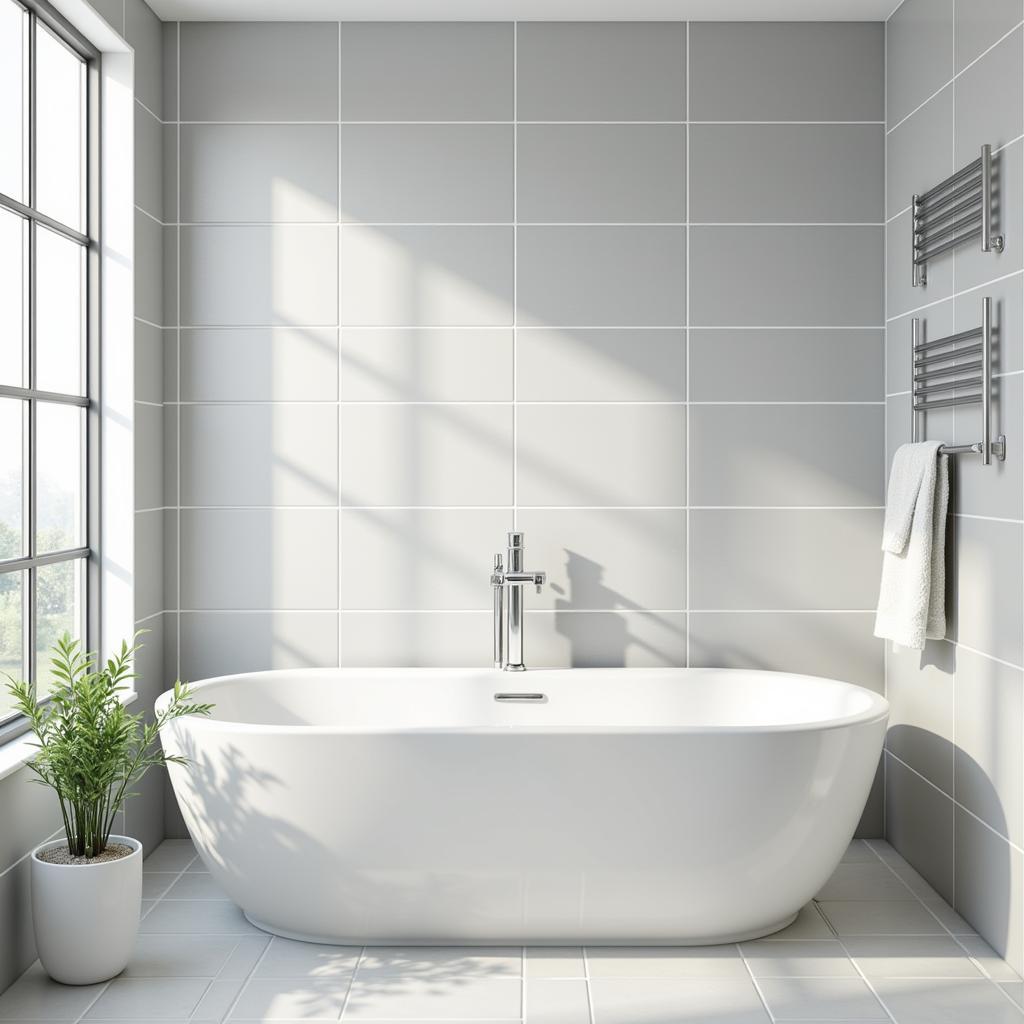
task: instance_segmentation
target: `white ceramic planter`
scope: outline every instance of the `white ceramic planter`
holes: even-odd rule
[[[55,981],[70,985],[82,985],[106,981],[121,972],[127,964],[133,950],[140,923],[142,882],[142,844],[135,839],[111,835],[110,842],[132,846],[133,852],[126,857],[92,865],[55,864],[41,860],[38,854],[66,844],[63,839],[45,843],[33,852],[31,863],[32,912],[37,950],[44,969]]]

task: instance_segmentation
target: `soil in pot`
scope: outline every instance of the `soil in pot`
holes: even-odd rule
[[[110,843],[103,853],[91,858],[72,854],[66,845],[42,851],[38,854],[39,859],[48,863],[66,865],[87,865],[99,864],[117,860],[130,855],[134,849],[124,844]]]

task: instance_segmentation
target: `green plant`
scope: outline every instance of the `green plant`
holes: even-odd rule
[[[130,714],[120,697],[135,674],[131,673],[132,661],[141,644],[137,633],[131,646],[124,640],[118,653],[97,669],[97,655],[81,650],[80,643],[65,633],[53,647],[52,672],[55,682],[47,702],[37,704],[30,684],[10,678],[8,688],[17,710],[27,718],[39,749],[30,766],[38,777],[32,781],[54,788],[59,801],[70,852],[76,856],[94,857],[105,851],[116,815],[129,797],[137,795],[129,790],[151,767],[172,762],[187,765],[187,758],[164,754],[156,745],[161,727],[171,720],[188,715],[209,715],[213,705],[193,702],[188,686],[175,682],[173,698],[164,710],[147,722],[144,713]]]

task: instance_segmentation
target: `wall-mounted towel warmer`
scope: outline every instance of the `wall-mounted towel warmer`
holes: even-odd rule
[[[980,237],[982,252],[1003,251],[1003,236],[993,234],[992,187],[992,163],[991,146],[984,145],[978,158],[924,193],[912,196],[912,283],[915,287],[926,283],[926,262],[968,241]]]
[[[941,445],[939,454],[981,454],[986,465],[991,463],[992,455],[1001,460],[1005,459],[1006,439],[1002,434],[993,441],[991,437],[992,377],[992,332],[991,299],[985,296],[982,302],[982,325],[930,341],[922,341],[921,322],[916,316],[912,321],[912,438],[915,443],[919,438],[919,414],[934,409],[977,403],[982,404],[982,441],[969,444]]]

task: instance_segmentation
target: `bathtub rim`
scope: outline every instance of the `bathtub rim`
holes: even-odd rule
[[[829,677],[760,669],[707,668],[620,668],[597,668],[539,669],[515,677],[521,679],[540,674],[657,674],[700,671],[731,675],[748,674],[832,683],[857,690],[869,697],[869,706],[864,710],[850,715],[803,722],[738,725],[602,725],[598,726],[534,725],[380,726],[249,723],[198,716],[177,719],[164,727],[170,727],[176,722],[187,723],[187,728],[208,732],[225,732],[238,735],[317,735],[378,736],[477,735],[481,736],[562,735],[710,735],[789,734],[826,731],[884,722],[889,716],[890,704],[886,697],[862,686]],[[393,676],[397,673],[447,673],[465,677],[493,673],[497,678],[504,674],[488,668],[400,667],[378,667],[276,669],[228,674],[204,679],[189,684],[190,693],[198,699],[207,688],[256,676],[270,680],[331,674]],[[159,714],[174,696],[172,688],[160,693],[153,708]]]

